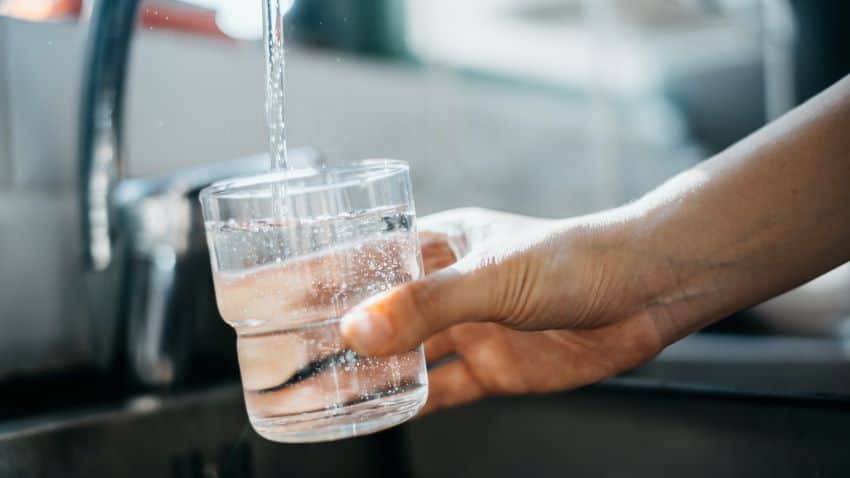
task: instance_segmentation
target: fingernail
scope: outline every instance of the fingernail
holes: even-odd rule
[[[373,312],[368,312],[362,309],[358,309],[351,312],[343,318],[340,325],[342,334],[348,341],[350,346],[357,351],[369,353],[375,353],[383,349],[392,337],[393,332],[391,326],[387,317]]]

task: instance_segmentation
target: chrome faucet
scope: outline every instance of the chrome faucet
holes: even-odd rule
[[[246,158],[173,173],[159,178],[139,180],[122,179],[122,118],[128,60],[139,0],[100,0],[93,4],[80,111],[79,150],[79,189],[85,276],[89,307],[95,322],[105,332],[124,331],[126,342],[127,361],[137,380],[148,385],[169,385],[186,373],[190,361],[232,360],[232,335],[223,322],[217,320],[202,220],[197,196],[200,190],[215,181],[235,176],[260,173],[268,169],[268,156]],[[291,152],[290,161],[297,166],[313,166],[321,160],[317,152],[305,149]]]
[[[86,49],[78,127],[79,205],[82,240],[82,276],[87,294],[86,300],[93,327],[99,340],[98,361],[103,364],[115,363],[116,343],[121,343],[116,336],[120,330],[120,287],[121,269],[114,263],[117,250],[116,234],[110,209],[111,196],[122,173],[121,146],[122,120],[125,81],[130,47],[139,0],[100,0],[91,5],[91,19]]]
[[[93,271],[105,271],[113,261],[114,245],[110,214],[109,198],[122,172],[121,147],[123,101],[129,52],[139,0],[103,0],[94,4],[91,19],[91,25],[86,54],[86,66],[80,111],[79,155],[80,175],[81,218],[85,265]]]

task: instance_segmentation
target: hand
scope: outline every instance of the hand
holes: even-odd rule
[[[677,176],[635,203],[594,216],[563,221],[538,220],[478,210],[460,210],[423,220],[423,255],[430,270],[448,266],[418,281],[410,282],[354,308],[340,324],[344,339],[359,353],[380,355],[406,351],[425,341],[430,360],[456,353],[458,360],[432,370],[428,410],[468,402],[490,394],[545,392],[572,388],[609,377],[649,360],[670,343],[736,311],[769,299],[850,260],[850,159],[850,75],[826,91],[726,151]]]
[[[593,220],[557,221],[535,219],[477,209],[463,209],[422,219],[420,226],[424,264],[429,276],[422,280],[408,283],[355,309],[342,323],[343,338],[360,354],[383,355],[407,351],[425,340],[427,359],[431,362],[454,354],[458,358],[430,371],[430,395],[424,412],[477,400],[488,395],[539,393],[575,388],[607,378],[653,358],[666,344],[661,332],[642,305],[651,294],[652,281],[641,277],[634,268],[638,258],[629,255],[621,244],[628,239],[616,221]]]

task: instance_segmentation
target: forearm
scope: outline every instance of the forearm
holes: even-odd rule
[[[625,210],[631,217],[635,251],[647,265],[648,284],[653,286],[649,307],[668,342],[677,339],[735,311],[756,304],[805,282],[850,259],[850,77],[846,79],[786,116],[712,159],[672,180]]]

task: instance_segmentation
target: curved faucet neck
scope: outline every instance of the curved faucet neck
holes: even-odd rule
[[[110,194],[122,171],[122,118],[125,82],[129,52],[139,0],[99,0],[93,6],[90,31],[88,36],[79,128],[79,167],[81,219],[85,262],[88,269],[98,271],[106,270],[110,265],[113,257],[113,233],[110,215]]]

